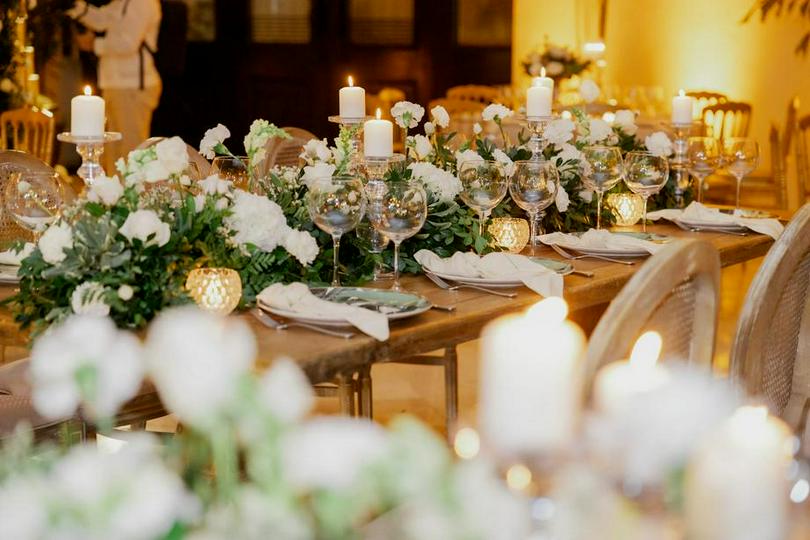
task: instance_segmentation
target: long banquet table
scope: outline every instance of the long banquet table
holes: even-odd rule
[[[255,368],[262,370],[276,358],[286,356],[298,362],[314,383],[333,381],[337,378],[350,377],[374,364],[426,353],[476,339],[485,325],[498,316],[523,310],[542,298],[526,288],[517,289],[517,298],[504,298],[473,290],[447,291],[440,289],[423,276],[407,276],[402,281],[404,287],[422,294],[436,304],[457,306],[454,312],[431,310],[419,316],[391,323],[390,339],[380,342],[359,333],[352,339],[334,338],[296,327],[280,331],[266,328],[248,314],[237,314],[250,324],[257,337],[259,354]],[[589,332],[607,306],[645,260],[637,259],[634,267],[594,259],[574,260],[575,268],[594,272],[593,278],[571,275],[565,277],[564,294],[572,317]],[[674,237],[698,239],[710,242],[719,250],[722,266],[728,266],[763,256],[772,244],[772,238],[757,234],[741,236],[710,232],[688,232],[669,224],[658,224],[648,227],[649,231]],[[130,421],[155,416],[160,407],[155,395],[147,392],[133,402],[124,416]],[[7,307],[0,310],[0,341],[4,346],[25,343],[26,334],[16,329]],[[550,258],[561,259],[552,249],[544,247],[538,255]],[[13,289],[4,286],[1,297],[9,296]]]

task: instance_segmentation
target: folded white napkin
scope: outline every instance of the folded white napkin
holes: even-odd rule
[[[499,252],[480,256],[471,252],[457,252],[449,258],[442,258],[431,251],[422,249],[413,256],[422,266],[429,271],[461,277],[472,277],[519,281],[535,292],[543,296],[562,296],[563,290],[563,279],[561,275],[521,255]]]
[[[0,265],[16,266],[20,266],[22,260],[32,253],[34,247],[34,243],[26,243],[23,248],[19,253],[12,249],[0,252]]]
[[[388,340],[389,334],[388,320],[385,315],[368,309],[326,301],[313,295],[306,284],[300,283],[283,284],[277,283],[264,289],[257,297],[260,307],[265,306],[292,311],[303,316],[314,316],[325,315],[345,320],[356,328],[380,341]]]
[[[582,235],[570,234],[558,232],[546,234],[539,237],[541,242],[548,245],[559,245],[577,250],[590,248],[607,249],[618,251],[628,251],[640,249],[652,254],[665,246],[660,244],[625,234],[618,234],[605,230],[590,229]]]
[[[785,227],[776,219],[770,218],[746,218],[723,213],[719,209],[708,207],[694,200],[686,209],[664,209],[648,213],[648,219],[655,220],[662,218],[670,221],[683,223],[702,222],[742,226],[758,233],[767,235],[777,240]]]

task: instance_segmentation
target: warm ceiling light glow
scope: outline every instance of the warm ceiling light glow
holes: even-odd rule
[[[648,331],[641,335],[634,346],[630,358],[630,364],[635,366],[647,368],[654,366],[657,361],[661,351],[662,345],[662,339],[659,333],[654,331]]]
[[[376,110],[376,117],[377,119],[381,119],[381,110],[382,109],[378,108]]]
[[[348,85],[349,87],[353,87],[353,78],[350,74],[347,79],[348,81]]]
[[[480,438],[478,434],[474,429],[467,427],[458,430],[454,439],[454,449],[456,454],[463,459],[471,459],[477,456],[480,450]]]
[[[566,302],[560,297],[549,297],[537,303],[528,310],[528,316],[534,320],[544,323],[558,324],[565,320],[568,313],[568,307]]]
[[[584,43],[583,48],[584,52],[593,54],[596,53],[601,53],[605,51],[606,47],[604,42],[599,41],[597,42],[588,42]]]
[[[84,95],[88,96],[92,95],[92,89],[90,85],[86,85],[84,88]]]

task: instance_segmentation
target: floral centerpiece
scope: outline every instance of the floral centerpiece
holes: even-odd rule
[[[567,47],[552,44],[547,41],[543,50],[534,50],[528,53],[521,63],[526,74],[535,77],[540,76],[543,69],[545,70],[545,75],[558,82],[579,74],[586,70],[591,64],[590,60],[580,58],[571,50]]]

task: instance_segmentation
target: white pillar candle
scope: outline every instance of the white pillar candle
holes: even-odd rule
[[[573,436],[580,403],[579,384],[580,363],[585,347],[585,337],[580,328],[565,319],[567,307],[561,298],[549,298],[539,303],[524,315],[503,317],[484,328],[481,345],[482,365],[479,419],[481,430],[487,445],[503,456],[524,456],[528,454],[553,453],[565,447]]]
[[[719,430],[711,435],[697,451],[688,469],[685,494],[687,534],[693,540],[774,540],[787,538],[789,506],[787,472],[792,458],[790,449],[791,435],[789,428],[780,420],[769,416],[765,407],[741,407]]]
[[[369,120],[364,123],[364,155],[367,157],[374,157],[378,158],[389,157],[393,155],[393,123],[387,120],[381,119],[381,110],[377,108],[376,115],[376,119]]]
[[[546,86],[532,86],[527,89],[526,113],[527,117],[546,117],[551,115],[552,105],[552,90]]]
[[[366,116],[365,107],[365,92],[364,88],[353,85],[353,79],[350,75],[348,78],[348,86],[344,87],[339,90],[339,115],[343,118],[363,118]]]
[[[76,136],[95,137],[103,137],[105,130],[105,102],[101,97],[92,95],[92,91],[89,85],[84,87],[84,95],[75,96],[71,101],[71,134]]]
[[[532,78],[532,86],[543,86],[549,88],[553,93],[554,87],[554,80],[551,78],[546,76],[545,68],[541,68],[541,76]]]
[[[693,115],[693,98],[689,96],[686,96],[683,89],[681,89],[678,95],[673,98],[672,103],[672,115],[671,120],[673,124],[687,124],[692,123]]]
[[[615,362],[603,367],[597,374],[594,384],[593,396],[595,408],[600,411],[609,414],[620,414],[635,396],[656,390],[668,381],[669,375],[666,369],[657,363],[662,344],[660,335],[656,332],[645,332],[634,345],[630,361]]]

